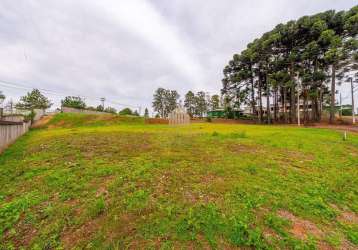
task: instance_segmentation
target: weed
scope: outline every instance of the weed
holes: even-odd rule
[[[177,226],[177,232],[180,237],[186,239],[193,240],[197,239],[197,234],[203,234],[213,248],[217,244],[216,239],[217,235],[222,231],[223,227],[223,221],[221,216],[217,208],[214,204],[209,204],[205,206],[202,205],[189,209],[186,215],[180,221]]]
[[[241,218],[232,218],[229,223],[229,238],[232,243],[237,246],[240,246],[253,247],[256,249],[263,249],[268,248],[267,244],[264,239],[262,232],[259,228],[252,228],[246,221]]]
[[[256,166],[252,165],[250,165],[246,167],[246,171],[252,175],[258,174],[257,173],[258,171]]]
[[[215,130],[212,134],[212,136],[219,136],[219,133],[216,131]]]
[[[88,213],[89,217],[93,218],[97,217],[105,211],[106,206],[104,198],[101,196],[93,202],[89,207]]]
[[[246,131],[243,131],[239,132],[232,133],[229,135],[231,139],[232,138],[234,139],[241,138],[248,138],[247,133],[246,135]]]
[[[135,192],[128,195],[125,199],[125,203],[128,210],[140,210],[146,207],[148,201],[149,195],[150,194],[146,191],[141,189],[136,191]]]
[[[347,239],[356,245],[358,245],[358,226],[356,225],[350,225],[352,226],[347,226],[346,229],[346,233]]]
[[[286,231],[290,224],[290,222],[289,221],[274,214],[271,213],[266,216],[265,221],[266,226],[267,226],[272,229],[280,235],[284,237],[287,237],[288,235]]]

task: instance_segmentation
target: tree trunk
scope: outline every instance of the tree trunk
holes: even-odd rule
[[[290,123],[294,123],[295,121],[296,114],[295,103],[295,83],[293,67],[293,63],[291,63],[290,73],[291,79],[292,84],[290,88]]]
[[[350,81],[351,79],[351,97],[352,101],[351,99],[352,105],[352,124],[355,124],[356,123],[355,110],[354,94],[354,91],[353,80],[351,77]]]
[[[283,106],[284,118],[284,122],[286,123],[288,122],[287,115],[287,99],[286,101],[287,93],[287,89],[285,85],[283,88]]]
[[[307,114],[307,91],[305,87],[304,86],[303,93],[303,112],[304,116],[303,119],[303,123],[306,124],[308,119]]]
[[[314,100],[314,104],[315,116],[314,118],[317,123],[320,120],[319,115],[319,90],[317,87],[316,92]]]
[[[323,106],[323,90],[321,85],[319,93],[319,120],[320,122],[322,118]]]
[[[334,63],[332,66],[332,73],[331,88],[331,92],[330,109],[330,116],[329,121],[331,124],[334,123],[335,119],[335,89],[336,71],[336,66]]]
[[[254,81],[254,77],[252,75],[252,66],[250,66],[251,78],[250,76],[251,90],[251,99],[252,113],[255,114],[256,114],[255,96]]]
[[[266,101],[267,117],[267,123],[270,124],[271,122],[271,117],[270,102],[270,89],[267,79],[267,75],[266,78]]]
[[[274,121],[277,122],[277,112],[278,102],[277,93],[277,91],[278,93],[277,88],[275,88],[274,95]]]
[[[262,85],[261,81],[261,77],[259,76],[258,88],[259,102],[259,122],[262,123],[263,119],[263,115],[262,100],[262,89],[261,85]]]

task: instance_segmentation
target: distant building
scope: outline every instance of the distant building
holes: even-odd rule
[[[207,117],[214,118],[227,118],[227,114],[225,110],[222,108],[213,110],[207,112]],[[232,109],[232,115],[235,117],[239,117],[243,115],[244,115],[244,110],[238,109]]]
[[[271,114],[275,112],[275,107],[278,114],[282,114],[285,113],[285,109],[282,103],[278,103],[278,107],[277,105],[276,108],[274,104],[270,104],[270,112]],[[252,115],[257,115],[257,114],[259,110],[259,106],[257,105],[255,106],[256,112],[255,114],[254,113],[251,106],[248,106],[244,107],[243,113],[246,115]],[[312,103],[311,101],[307,101],[306,107],[308,112],[312,112]],[[303,113],[304,109],[304,104],[303,100],[300,100],[300,112]],[[290,103],[286,103],[286,113],[289,113],[291,109]],[[267,112],[267,108],[265,104],[262,107],[263,115],[266,115]]]

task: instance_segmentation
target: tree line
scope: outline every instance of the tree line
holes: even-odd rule
[[[309,16],[305,16],[300,19],[277,25],[274,29],[264,34],[247,45],[247,48],[238,54],[234,54],[232,58],[223,70],[224,77],[222,81],[222,94],[232,102],[234,106],[239,107],[243,104],[251,107],[251,111],[259,122],[270,123],[274,121],[293,123],[297,121],[297,109],[302,109],[302,118],[304,122],[321,120],[324,108],[328,106],[330,122],[333,123],[335,119],[336,91],[336,85],[342,83],[345,78],[353,77],[356,81],[358,75],[353,73],[357,71],[358,51],[357,35],[358,31],[358,5],[349,10],[336,12],[332,10]]]
[[[87,109],[85,110],[104,112],[113,114],[126,115],[130,115],[139,116],[138,110],[134,110],[134,111],[129,108],[125,108],[119,111],[118,111],[114,108],[110,106],[105,107],[102,105],[98,105],[97,107],[87,106],[84,99],[80,97],[76,96],[68,96],[61,100],[61,106],[63,107],[67,107],[81,109]]]
[[[117,112],[115,108],[108,106],[105,108],[101,105],[96,106],[98,107],[87,106],[84,99],[80,97],[76,96],[67,96],[61,100],[61,106],[66,107],[96,111],[104,112],[113,114],[126,115],[130,115],[139,116],[138,110],[132,110],[129,108],[125,108]],[[21,97],[19,102],[14,105],[17,109],[23,110],[27,110],[31,111],[30,116],[34,116],[34,109],[42,109],[44,110],[50,108],[53,104],[50,100],[37,89],[33,89],[33,90],[29,92],[25,95]],[[0,99],[5,99],[5,95],[0,90]],[[144,114],[149,116],[148,110],[146,109]]]
[[[158,88],[155,92],[153,96],[153,100],[152,105],[155,112],[157,112],[157,116],[163,118],[167,118],[172,111],[179,106],[183,106],[191,117],[203,117],[208,111],[218,109],[220,106],[220,99],[219,95],[213,95],[211,96],[203,91],[195,93],[193,91],[189,91],[185,94],[184,99],[184,104],[182,104],[179,93],[175,90],[166,89],[162,88]]]

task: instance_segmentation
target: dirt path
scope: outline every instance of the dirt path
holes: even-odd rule
[[[350,125],[338,125],[320,124],[316,124],[308,127],[320,128],[331,129],[335,130],[351,132],[356,133],[358,133],[358,126]]]
[[[39,120],[35,122],[34,123],[31,127],[32,128],[39,128],[44,126],[52,119],[53,115],[47,115],[49,116],[44,116]]]

